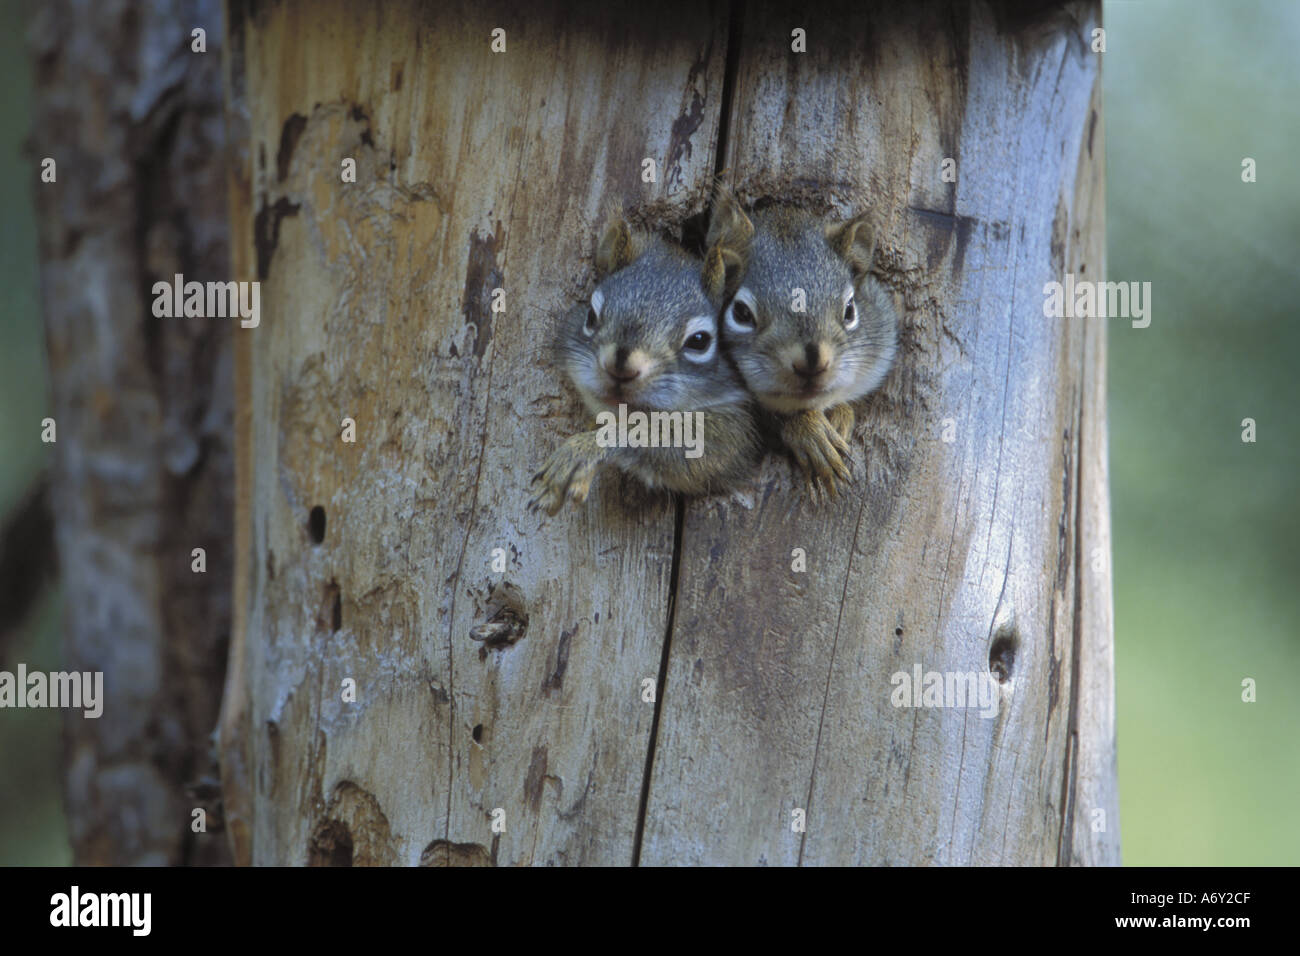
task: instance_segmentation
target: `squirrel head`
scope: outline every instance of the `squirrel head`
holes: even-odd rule
[[[892,362],[896,345],[897,315],[885,289],[868,274],[875,246],[864,213],[847,221],[827,223],[812,214],[787,206],[774,206],[754,213],[752,222],[731,194],[721,192],[709,231],[705,273],[729,300],[720,328],[727,349],[748,386],[761,404],[780,413],[824,408],[860,397],[879,385]]]
[[[570,311],[560,343],[564,368],[592,412],[615,410],[619,404],[647,410],[694,410],[745,401],[748,396],[720,350],[717,313],[720,302],[711,302],[702,285],[700,260],[658,238],[632,229],[620,213],[612,213],[599,238],[595,260],[598,281],[589,302]]]

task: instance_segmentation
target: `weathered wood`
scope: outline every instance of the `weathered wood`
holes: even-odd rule
[[[239,333],[240,468],[235,637],[223,735],[223,777],[239,859],[275,863],[1117,863],[1108,573],[1089,570],[1093,547],[1109,553],[1104,450],[1104,327],[1042,317],[1043,284],[1067,271],[1097,276],[1103,267],[1097,58],[1087,48],[1095,3],[1024,20],[981,3],[802,9],[691,4],[667,10],[398,4],[230,4],[231,115],[248,127],[245,198],[233,200],[246,278],[262,279],[263,326]],[[673,226],[702,208],[721,134],[730,179],[748,199],[798,199],[828,211],[874,210],[880,275],[906,305],[900,364],[858,417],[856,483],[846,500],[815,508],[792,485],[784,462],[767,463],[751,496],[677,504],[607,475],[585,509],[542,519],[524,512],[529,476],[584,416],[541,353],[548,317],[584,293],[601,204],[623,198],[653,225]],[[891,674],[925,670],[1003,674],[995,719],[971,709],[896,709]],[[470,634],[493,619],[516,642],[488,648]],[[792,28],[807,30],[808,53],[790,53]],[[642,158],[659,162],[659,182],[641,183]],[[357,183],[340,182],[342,158],[357,159]],[[957,183],[940,181],[942,158],[957,160]],[[356,444],[340,440],[343,418],[356,419]],[[792,549],[807,551],[808,572],[791,571]],[[495,27],[506,30],[507,53],[490,52]],[[659,683],[657,704],[641,699],[642,680]],[[357,703],[341,700],[347,677],[357,680]],[[1108,811],[1107,830],[1093,833],[1094,808]],[[506,312],[490,312],[495,288],[505,289]],[[727,59],[733,71],[730,102],[721,97]],[[791,828],[795,809],[807,811],[807,833]]]
[[[371,6],[336,2],[230,6],[231,49],[241,51],[243,102],[249,127],[255,236],[244,234],[262,284],[263,326],[246,332],[251,368],[239,397],[250,422],[248,496],[240,509],[251,533],[238,570],[246,619],[237,619],[245,701],[228,707],[224,749],[238,778],[226,782],[250,839],[240,853],[255,862],[368,862],[631,863],[653,708],[640,700],[640,681],[657,676],[667,624],[675,513],[673,501],[615,481],[602,482],[586,511],[554,521],[525,513],[530,476],[584,416],[540,351],[548,317],[581,293],[603,204],[609,196],[641,197],[650,221],[676,221],[702,208],[713,171],[726,25],[721,6],[694,5],[665,26],[653,9],[613,13],[594,2],[574,11],[488,4]],[[508,582],[528,626],[517,644],[489,650],[470,633],[494,614],[490,594]],[[639,181],[643,156],[660,164],[659,183],[646,192]],[[308,525],[313,508],[324,509],[324,540],[314,542]],[[342,158],[357,159],[357,183],[340,182]],[[341,681],[356,678],[358,703],[341,702]],[[494,27],[506,29],[507,53],[489,50]],[[345,416],[357,422],[356,444],[339,440]],[[495,288],[506,290],[506,312],[490,312]],[[509,557],[504,575],[490,568],[497,547]],[[490,830],[495,808],[505,810],[505,832]]]
[[[224,864],[230,859],[217,815],[209,813],[207,833],[191,832],[193,808],[215,809],[215,765],[209,744],[218,709],[229,632],[232,492],[230,323],[223,319],[154,317],[151,285],[180,273],[204,281],[227,275],[227,216],[221,158],[220,4],[206,0],[174,0],[146,5],[112,1],[53,0],[35,7],[28,35],[35,62],[35,124],[28,144],[35,177],[45,156],[57,161],[57,180],[35,186],[40,232],[41,286],[51,374],[51,415],[57,422],[51,490],[64,601],[66,669],[104,673],[103,713],[97,720],[70,709],[65,719],[66,809],[75,862],[82,865]],[[199,26],[209,33],[207,53],[191,52],[191,30]],[[192,548],[206,549],[206,572],[192,571]]]
[[[1120,859],[1114,686],[1113,619],[1107,429],[1106,326],[1099,320],[1085,322],[1082,362],[1081,404],[1075,582],[1078,590],[1074,634],[1074,692],[1068,773],[1066,817],[1074,826],[1062,829],[1058,863],[1073,865],[1117,865]],[[1064,271],[1101,278],[1107,274],[1105,252],[1104,125],[1101,121],[1101,82],[1094,84],[1088,130],[1082,141],[1072,210],[1080,226],[1068,232]]]
[[[1098,12],[1086,4],[1043,22],[1002,22],[981,3],[954,14],[940,3],[885,10],[854,4],[812,14],[793,7],[750,13],[744,23],[727,161],[741,195],[830,197],[839,212],[875,209],[880,275],[906,302],[901,361],[858,422],[855,493],[830,508],[815,508],[793,491],[781,466],[765,470],[761,506],[751,512],[727,503],[693,503],[685,518],[677,608],[641,858],[648,863],[968,864],[1069,862],[1062,835],[1073,833],[1075,860],[1118,862],[1113,772],[1100,776],[1093,760],[1114,750],[1108,673],[1080,674],[1080,659],[1109,654],[1109,588],[1091,587],[1083,595],[1107,609],[1082,611],[1079,527],[1096,543],[1105,538],[1104,394],[1098,377],[1105,330],[1042,317],[1043,285],[1069,267],[1084,273],[1083,248],[1099,256],[1102,155],[1092,140],[1099,63],[1086,44]],[[1007,670],[995,719],[980,718],[977,709],[900,709],[891,704],[891,674],[924,671],[989,673],[997,657]],[[1094,835],[1074,823],[1097,806],[1110,810],[1108,831]],[[1084,799],[1070,758],[1081,739],[1090,757]],[[809,53],[789,55],[790,27],[808,30]],[[939,179],[944,157],[956,159],[957,183]],[[791,572],[795,548],[808,552],[808,573]],[[1093,203],[1078,201],[1078,181],[1094,182]],[[790,825],[796,808],[807,812],[806,834]],[[1087,276],[1100,274],[1100,257],[1086,259]]]

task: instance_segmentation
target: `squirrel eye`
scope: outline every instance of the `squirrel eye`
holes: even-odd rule
[[[843,320],[844,326],[846,330],[851,331],[858,326],[859,320],[854,301],[851,298],[846,304],[844,309]]]
[[[727,311],[727,319],[730,326],[739,331],[752,331],[756,325],[756,318],[751,308],[743,300],[735,299]]]
[[[687,322],[681,347],[683,358],[691,362],[702,365],[712,362],[716,354],[716,318],[710,314],[694,316]]]
[[[757,322],[755,310],[757,306],[753,293],[746,287],[742,287],[737,292],[735,296],[724,312],[723,324],[727,331],[736,335],[746,335],[756,333],[757,329]]]
[[[584,334],[589,337],[593,335],[595,331],[597,322],[597,317],[595,309],[589,307],[583,329]]]

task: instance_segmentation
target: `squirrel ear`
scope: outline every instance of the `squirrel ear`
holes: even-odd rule
[[[754,227],[735,196],[726,186],[719,182],[715,188],[715,198],[705,245],[710,248],[719,244],[741,254],[748,246],[754,234]]]
[[[736,291],[739,285],[744,266],[744,259],[736,251],[715,244],[706,254],[701,279],[706,296],[712,301],[719,304]]]
[[[595,260],[597,275],[602,278],[628,265],[636,256],[637,252],[629,224],[619,211],[611,211],[598,243]]]
[[[744,212],[734,194],[719,182],[715,189],[715,199],[706,240],[707,249],[702,276],[702,282],[705,292],[713,301],[720,302],[737,290],[748,258],[749,249],[754,233],[753,224]]]
[[[866,274],[870,268],[874,254],[875,246],[874,236],[867,225],[869,214],[864,212],[847,221],[826,225],[825,236],[833,251],[848,264],[855,280]]]

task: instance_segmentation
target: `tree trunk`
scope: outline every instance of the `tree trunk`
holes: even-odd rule
[[[501,4],[230,3],[228,114],[247,150],[231,190],[236,270],[262,283],[262,325],[237,332],[237,507],[235,627],[222,733],[223,783],[237,859],[265,863],[579,864],[1117,863],[1103,328],[1097,321],[1043,318],[1044,282],[1104,275],[1099,65],[1090,45],[1099,5],[1090,2],[1023,17],[1017,4],[845,6],[839,9],[711,4],[528,9]],[[768,460],[749,495],[681,502],[605,474],[585,507],[549,519],[526,512],[530,476],[585,417],[540,347],[547,318],[590,290],[593,238],[606,200],[623,199],[651,227],[696,226],[718,168],[746,199],[797,201],[839,217],[868,208],[879,240],[876,271],[905,307],[898,366],[859,414],[852,492],[828,506],[810,503],[782,461]],[[897,673],[994,674],[996,716],[971,708],[896,707]],[[793,29],[806,30],[807,53],[791,52]],[[642,182],[643,159],[656,161],[657,181]]]
[[[44,157],[55,159],[56,180],[35,185],[40,229],[41,283],[52,384],[50,417],[56,421],[51,494],[65,607],[64,669],[104,673],[102,717],[88,720],[78,708],[65,712],[66,807],[75,863],[102,865],[218,863],[231,859],[219,828],[215,755],[210,736],[216,725],[229,636],[233,498],[230,325],[221,319],[157,319],[152,312],[152,283],[182,273],[199,280],[222,279],[229,269],[221,119],[221,5],[201,0],[154,3],[53,1],[37,6],[29,34],[36,66],[36,125],[27,148],[37,180]],[[206,29],[209,52],[192,52],[192,28]],[[205,549],[206,572],[192,571],[194,548]],[[205,833],[192,830],[197,808],[206,810]]]

